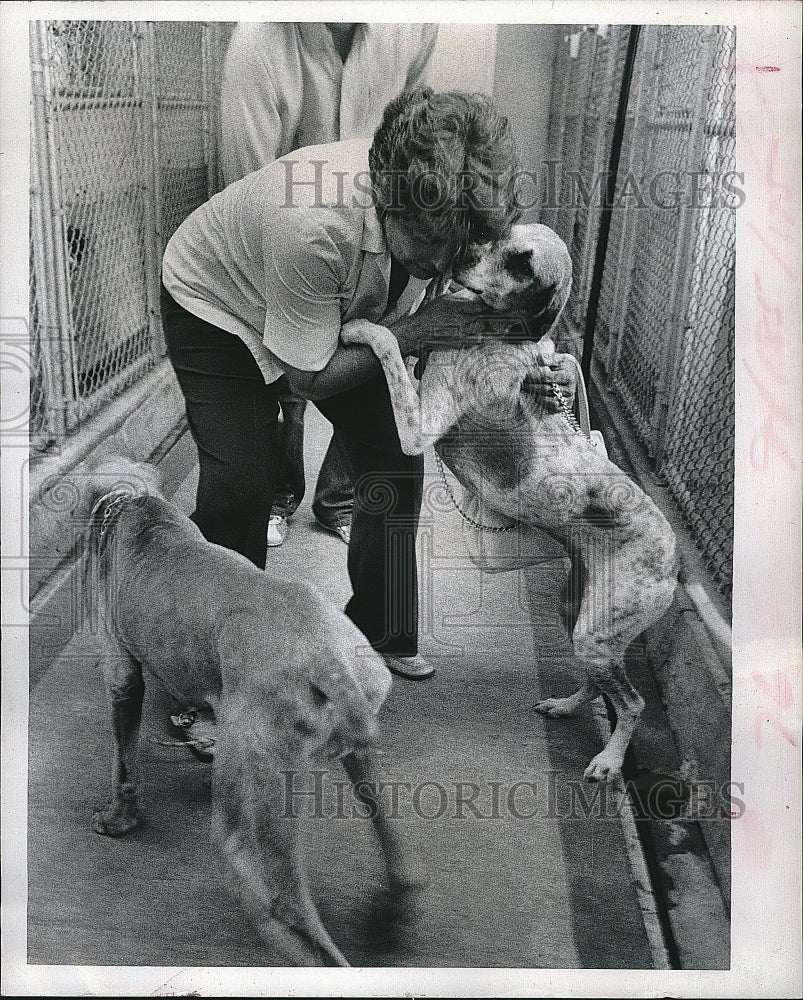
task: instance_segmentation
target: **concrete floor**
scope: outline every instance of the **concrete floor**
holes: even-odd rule
[[[576,684],[567,641],[557,617],[557,595],[566,565],[546,551],[544,564],[520,574],[484,575],[470,565],[461,547],[459,516],[444,505],[436,475],[429,465],[421,534],[422,651],[438,664],[435,678],[419,684],[397,679],[380,718],[384,776],[419,787],[417,809],[402,790],[398,819],[429,877],[417,930],[403,950],[388,954],[367,949],[363,913],[382,872],[368,821],[334,818],[336,767],[323,778],[328,817],[305,822],[307,860],[314,897],[331,935],[353,965],[556,968],[651,968],[652,960],[619,822],[588,818],[559,819],[549,803],[562,802],[600,744],[589,712],[573,720],[544,720],[532,710],[540,695],[568,693]],[[184,749],[167,746],[165,700],[152,684],[147,693],[142,750],[142,797],[148,820],[120,841],[99,837],[90,830],[91,813],[108,795],[111,737],[100,673],[90,649],[75,640],[51,666],[30,695],[28,960],[31,964],[205,966],[272,966],[280,962],[259,940],[229,894],[208,836],[209,797],[204,782],[205,768]],[[286,545],[269,551],[269,571],[311,579],[342,607],[349,593],[343,542],[314,525],[307,497],[294,519]],[[307,418],[307,461],[312,485],[329,427],[311,406]],[[476,815],[458,804],[471,782],[478,787]],[[187,481],[176,500],[191,510],[194,482]]]

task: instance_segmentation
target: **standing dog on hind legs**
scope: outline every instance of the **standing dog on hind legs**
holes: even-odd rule
[[[375,780],[373,752],[377,714],[391,688],[391,675],[353,622],[309,584],[272,577],[238,554],[206,541],[193,522],[158,493],[153,468],[120,461],[89,476],[79,513],[88,514],[86,567],[96,633],[102,644],[101,662],[111,707],[114,740],[113,797],[108,807],[93,816],[96,833],[119,837],[138,824],[136,755],[146,672],[154,675],[177,700],[215,713],[217,738],[212,769],[212,830],[242,903],[263,939],[295,965],[348,965],[324,927],[308,892],[298,839],[298,819],[287,811],[282,773],[302,774],[325,759],[341,759],[359,797],[369,803],[384,855],[391,897],[386,912],[403,916],[415,887],[405,863],[399,837],[368,788]]]
[[[433,345],[417,392],[390,330],[361,319],[344,325],[342,340],[370,345],[383,365],[402,446],[406,454],[421,454],[429,442],[462,484],[469,498],[479,498],[484,509],[527,527],[537,527],[561,541],[582,563],[584,582],[580,611],[571,636],[575,655],[586,670],[585,684],[570,697],[544,699],[535,708],[552,718],[571,715],[585,702],[601,693],[609,697],[618,722],[608,744],[587,766],[584,777],[592,781],[613,779],[620,774],[624,755],[645,703],[625,674],[624,655],[629,643],[663,615],[671,603],[677,579],[676,542],[669,524],[651,500],[576,428],[567,411],[550,413],[521,390],[523,381],[537,366],[548,366],[560,358],[547,334],[566,303],[571,287],[571,260],[562,239],[543,225],[518,225],[505,240],[469,249],[453,279],[463,288],[455,294],[480,296],[489,307],[488,322],[479,321],[458,345]]]

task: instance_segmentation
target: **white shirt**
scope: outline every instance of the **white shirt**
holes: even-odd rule
[[[221,86],[221,162],[226,185],[295,149],[305,146],[373,136],[387,104],[406,89],[424,82],[437,35],[437,26],[424,24],[357,24],[349,53],[344,64],[325,23],[243,23],[236,26],[227,50]]]
[[[303,371],[323,370],[338,346],[341,325],[353,318],[387,321],[410,310],[421,296],[427,283],[411,278],[392,315],[385,317],[390,279],[390,256],[370,192],[368,165],[369,139],[306,148],[292,153],[230,185],[192,213],[177,230],[166,247],[163,262],[163,283],[174,299],[190,313],[241,338],[252,352],[267,384],[284,374],[276,358]]]

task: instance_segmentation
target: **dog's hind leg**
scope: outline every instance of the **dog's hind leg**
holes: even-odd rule
[[[571,564],[570,571],[565,581],[560,603],[561,617],[568,636],[572,636],[582,604],[586,581],[585,569],[579,552],[573,552],[571,556]],[[566,697],[556,697],[543,699],[534,706],[536,712],[550,718],[561,718],[573,715],[586,703],[600,694],[599,690],[587,674],[584,684],[572,694]]]
[[[379,783],[373,755],[368,751],[350,753],[342,758],[343,765],[354,786],[355,794],[366,807],[371,818],[381,846],[387,877],[387,891],[377,894],[367,920],[367,933],[374,946],[385,950],[406,947],[408,938],[414,931],[416,920],[416,906],[419,894],[424,889],[424,882],[417,867],[410,863],[410,852],[399,835],[397,827],[390,821],[379,793]]]
[[[551,698],[543,699],[534,706],[536,712],[550,718],[561,718],[573,715],[585,704],[601,693],[597,686],[591,679],[587,678],[582,687],[569,696],[558,698]]]
[[[263,939],[289,962],[299,966],[345,966],[349,964],[323,927],[307,888],[299,840],[299,818],[294,809],[294,798],[287,794],[287,775],[293,781],[309,769],[304,754],[291,755],[272,746],[269,734],[253,724],[252,706],[244,704],[236,711],[228,698],[218,723],[216,750],[213,768],[213,836],[221,848],[234,883],[232,889]]]
[[[101,835],[118,836],[133,828],[139,821],[137,801],[137,747],[144,688],[142,669],[139,663],[118,645],[109,643],[104,648],[101,661],[111,710],[114,745],[112,782],[114,795],[108,807],[95,813],[93,817],[93,829]]]
[[[632,642],[663,615],[670,606],[676,586],[675,540],[670,528],[660,516],[647,520],[643,532],[621,545],[612,538],[585,548],[584,555],[587,577],[581,612],[574,630],[573,641],[576,656],[585,666],[591,680],[611,702],[616,714],[616,725],[607,746],[589,764],[583,775],[590,781],[610,780],[620,775],[625,754],[645,704],[627,676],[624,661],[625,652]]]
[[[621,548],[611,553],[607,538],[603,544],[590,546],[585,551],[586,578],[582,605],[572,638],[575,655],[585,668],[590,683],[610,700],[616,713],[616,724],[611,737],[602,752],[593,758],[585,770],[584,777],[590,781],[614,780],[620,776],[625,753],[644,707],[644,701],[625,674],[624,655],[630,643],[657,618],[658,614],[647,613],[645,595],[651,591],[650,583],[634,574],[628,553]]]
[[[633,572],[633,554],[621,546],[617,548],[614,536],[589,537],[582,551],[584,565],[582,602],[572,635],[575,657],[583,667],[587,678],[583,687],[569,698],[544,700],[535,708],[551,718],[570,714],[595,695],[604,694],[612,702],[617,720],[612,736],[601,753],[594,757],[585,770],[584,777],[590,781],[613,781],[620,775],[625,753],[644,707],[644,701],[628,679],[624,665],[624,655],[628,645],[661,614],[658,606],[647,613],[648,602],[644,596],[652,591],[651,583]]]
[[[616,714],[616,724],[610,739],[602,751],[593,758],[584,771],[584,777],[589,781],[610,781],[620,777],[625,754],[644,708],[645,703],[628,678],[624,668],[623,651],[610,652],[603,641],[591,637],[584,637],[575,640],[575,651],[589,672],[598,690],[610,699]]]
[[[354,786],[355,794],[365,805],[371,818],[381,846],[389,885],[391,891],[413,885],[420,885],[416,869],[409,863],[409,853],[398,833],[397,829],[389,819],[381,799],[378,794],[379,782],[373,755],[369,752],[352,752],[342,758],[343,765]]]

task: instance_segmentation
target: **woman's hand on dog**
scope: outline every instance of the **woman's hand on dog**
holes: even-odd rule
[[[443,295],[423,305],[412,315],[402,317],[390,326],[397,338],[403,355],[419,353],[420,349],[429,346],[456,344],[470,338],[480,317],[486,317],[490,309],[479,297],[464,298],[452,295]]]
[[[573,408],[576,390],[576,370],[571,362],[556,358],[551,362],[533,369],[522,382],[521,391],[529,396],[538,406],[551,413],[560,412],[562,408],[553,388],[553,383],[557,384],[569,409]]]

